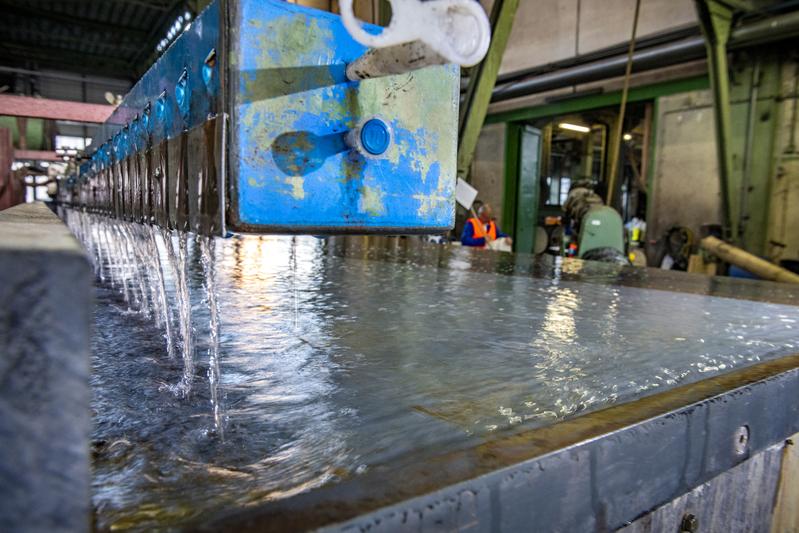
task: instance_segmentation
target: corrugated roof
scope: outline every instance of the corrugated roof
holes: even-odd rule
[[[46,68],[78,73],[109,76],[117,78],[135,79],[144,72],[154,58],[155,47],[179,14],[188,10],[188,0],[0,0],[0,65],[34,70]]]

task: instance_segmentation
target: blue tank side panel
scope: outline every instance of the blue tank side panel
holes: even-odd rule
[[[229,161],[235,194],[231,225],[243,230],[286,231],[437,231],[449,229],[454,223],[454,189],[456,166],[459,71],[456,66],[432,67],[401,75],[356,82],[347,82],[344,67],[366,51],[350,37],[338,16],[276,0],[240,0],[237,7],[237,26],[231,53],[231,73],[234,83],[232,113],[233,144]],[[349,147],[346,137],[348,132],[374,115],[390,126],[392,142],[384,154],[364,156]]]

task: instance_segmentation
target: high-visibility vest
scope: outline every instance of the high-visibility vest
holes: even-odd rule
[[[485,227],[479,219],[475,218],[471,218],[467,220],[472,226],[472,230],[474,238],[485,238],[486,236],[491,240],[496,240],[497,236],[497,230],[496,225],[494,221],[490,221],[488,230],[486,231]]]

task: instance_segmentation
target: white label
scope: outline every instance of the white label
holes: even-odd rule
[[[478,191],[465,181],[460,178],[457,178],[455,194],[456,196],[456,201],[467,210],[471,209],[473,203],[478,193]]]

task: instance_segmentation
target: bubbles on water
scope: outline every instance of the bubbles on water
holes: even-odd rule
[[[197,238],[200,247],[203,270],[203,277],[207,303],[210,315],[209,338],[209,346],[208,350],[209,364],[207,374],[209,382],[211,398],[210,400],[213,413],[214,427],[220,438],[224,439],[223,419],[219,394],[220,367],[219,362],[219,331],[220,327],[219,306],[217,300],[215,256],[215,238],[200,236]]]
[[[181,376],[177,383],[163,384],[159,389],[183,398],[190,394],[195,376],[195,344],[190,292],[188,276],[190,247],[188,234],[175,232],[73,210],[66,210],[65,221],[86,249],[92,261],[98,282],[119,288],[128,313],[150,320],[161,330],[164,342],[164,351],[169,359],[174,359],[179,351],[182,362]],[[218,345],[209,359],[214,370],[209,373],[209,380],[212,388],[218,387]],[[211,330],[218,332],[218,312],[214,295],[208,301],[213,303]],[[214,399],[212,407],[216,428],[222,416],[219,412],[219,402]],[[211,332],[212,346],[218,342],[218,333]],[[212,293],[215,287],[211,286],[206,289]]]

